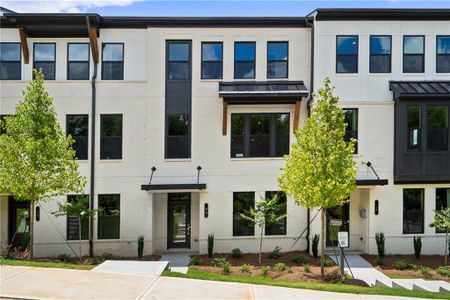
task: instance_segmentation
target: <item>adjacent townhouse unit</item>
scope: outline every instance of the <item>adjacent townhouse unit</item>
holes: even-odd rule
[[[327,223],[327,247],[336,246],[335,230],[349,232],[351,250],[375,254],[374,234],[379,231],[385,232],[387,253],[413,253],[412,235],[423,236],[423,254],[443,253],[444,235],[429,227],[434,215],[433,208],[450,205],[450,161],[448,124],[450,100],[450,10],[356,10],[318,9],[304,18],[188,18],[110,17],[93,14],[34,14],[6,13],[1,16],[0,53],[0,116],[13,114],[34,69],[42,68],[49,94],[53,97],[62,127],[73,136],[80,172],[89,180],[84,192],[92,208],[102,208],[97,217],[81,224],[84,254],[99,255],[107,251],[122,256],[136,256],[138,235],[145,236],[145,254],[179,251],[206,254],[208,234],[215,234],[215,252],[228,252],[238,247],[244,252],[256,252],[258,248],[257,229],[241,218],[240,213],[250,208],[262,197],[279,194],[288,216],[276,224],[265,228],[264,252],[280,246],[283,251],[308,249],[311,236],[320,232],[316,211],[303,208],[279,191],[277,181],[297,128],[301,127],[313,104],[309,95],[320,87],[326,77],[331,78],[348,123],[346,138],[356,137],[358,141],[355,158],[360,162],[356,190],[350,195],[348,204],[330,211]],[[61,201],[73,201],[77,195],[69,195],[37,204],[34,251],[38,257],[70,252],[78,240],[78,221],[71,216],[56,218],[52,213]],[[0,232],[2,245],[25,246],[29,231],[29,205],[3,194],[0,198]]]

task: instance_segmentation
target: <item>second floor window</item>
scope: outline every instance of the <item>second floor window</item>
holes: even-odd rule
[[[403,234],[416,234],[424,232],[424,189],[403,189]]]
[[[67,80],[89,80],[89,52],[90,48],[88,43],[68,43],[68,52],[67,75]]]
[[[33,54],[34,52],[33,63],[34,63],[33,68],[37,70],[42,69],[43,74],[45,80],[55,80],[56,65],[55,61],[56,57],[56,47],[55,43],[34,43],[34,49]]]
[[[391,36],[370,36],[370,73],[391,73]]]
[[[267,48],[267,78],[288,78],[288,42],[269,42]]]
[[[408,137],[408,142],[407,144],[408,150],[420,150],[421,146],[421,106],[417,105],[410,105],[407,109],[407,115]]]
[[[21,80],[21,62],[20,43],[0,43],[0,80]]]
[[[345,141],[349,142],[351,138],[357,139],[358,137],[358,110],[356,109],[343,109],[345,120],[346,126]],[[354,153],[358,153],[358,145],[356,142]]]
[[[437,42],[436,40],[437,47],[436,68],[436,72],[439,73],[450,73],[450,36],[437,36]]]
[[[189,115],[181,115],[168,115],[168,120],[166,154],[166,158],[170,159],[179,158],[189,158],[190,154]]]
[[[336,73],[358,73],[358,36],[337,36],[336,47]]]
[[[101,115],[100,126],[101,135],[100,140],[100,159],[122,159],[122,114],[113,114],[111,115]]]
[[[424,67],[425,63],[424,59],[425,41],[425,36],[403,36],[403,73],[424,73]]]
[[[234,79],[255,79],[255,71],[256,47],[254,42],[235,42],[234,49]]]
[[[124,43],[103,43],[102,48],[102,80],[124,80]]]
[[[167,69],[168,73],[167,78],[169,80],[176,80],[185,81],[190,79],[190,59],[191,55],[190,50],[190,42],[182,41],[169,41],[168,44],[168,64]]]
[[[278,113],[270,114],[256,113],[258,114],[231,114],[231,158],[258,157],[281,157],[289,152],[289,130],[290,126],[289,119],[289,114]]]
[[[427,150],[434,151],[448,151],[448,106],[442,105],[438,105],[434,106],[430,105],[427,108]]]
[[[202,42],[202,54],[201,79],[222,79],[223,65],[223,44],[220,42]]]
[[[86,160],[88,157],[88,115],[66,115],[66,133],[71,135],[74,140],[72,147],[76,152],[76,158],[79,160]]]

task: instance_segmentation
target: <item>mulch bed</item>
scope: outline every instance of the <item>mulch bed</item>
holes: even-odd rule
[[[69,261],[67,261],[67,263],[76,264],[93,264],[90,262],[94,259],[98,261],[99,262],[101,262],[105,259],[100,256],[95,256],[97,257],[92,258],[88,256],[84,256],[81,260],[77,257],[70,257]],[[157,255],[147,255],[142,257],[142,259],[141,259],[137,257],[121,257],[115,256],[110,260],[124,260],[145,261],[157,261],[159,260],[161,256]],[[52,257],[48,257],[44,258],[37,258],[33,259],[33,261],[42,262],[61,262],[58,258]]]

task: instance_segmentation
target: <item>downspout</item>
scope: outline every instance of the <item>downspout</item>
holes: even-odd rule
[[[91,88],[92,92],[91,97],[91,136],[90,173],[90,196],[89,207],[92,211],[94,208],[94,195],[95,189],[94,190],[95,179],[95,135],[96,129],[95,125],[96,119],[96,88],[97,68],[97,64],[94,59],[95,52],[92,43],[90,43],[90,46],[94,64],[93,73],[91,80]],[[93,238],[94,218],[90,216],[89,221],[89,256],[92,257],[94,256]],[[90,41],[92,40],[90,19],[86,15],[86,19],[89,36]]]

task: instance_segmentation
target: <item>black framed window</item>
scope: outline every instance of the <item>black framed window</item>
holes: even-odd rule
[[[256,46],[255,42],[235,42],[234,47],[234,79],[255,79],[256,57]]]
[[[102,43],[102,80],[124,80],[124,43]]]
[[[223,46],[222,42],[203,42],[202,45],[202,54],[201,52],[202,57],[201,76],[202,79],[222,79],[223,73]]]
[[[417,105],[409,105],[407,108],[407,117],[408,135],[407,139],[409,140],[407,144],[408,150],[420,150],[421,146],[421,106]]]
[[[277,222],[273,224],[265,226],[265,235],[286,235],[287,233],[287,217],[284,217]],[[278,197],[277,214],[282,215],[287,213],[287,199],[286,194],[280,191],[268,191],[264,194],[266,198],[270,198],[277,194]]]
[[[435,209],[437,210],[441,210],[446,209],[450,207],[450,188],[436,188],[436,198]],[[445,231],[441,229],[436,228],[435,231],[437,233],[444,233]]]
[[[20,43],[0,43],[0,80],[21,80],[21,62]]]
[[[343,109],[346,126],[346,131],[345,136],[344,138],[346,142],[350,142],[351,138],[358,139],[358,109],[350,108],[347,108]],[[358,143],[356,143],[354,153],[357,154],[358,152]]]
[[[423,73],[425,68],[425,36],[403,36],[403,73]]]
[[[42,69],[43,74],[45,80],[55,80],[56,65],[55,61],[56,57],[56,43],[34,43],[33,45],[34,49],[33,54],[34,55],[33,60],[33,69],[37,70]],[[34,73],[33,76],[34,78]]]
[[[98,206],[99,210],[98,215],[98,239],[120,239],[120,194],[107,194],[105,195],[98,195]]]
[[[358,36],[336,36],[336,73],[358,73]]]
[[[448,105],[427,105],[427,150],[434,151],[448,151]]]
[[[189,124],[190,120],[188,115],[177,114],[175,115],[168,115],[167,118],[168,118],[167,123],[168,124],[167,133],[166,158],[172,159],[175,158],[190,158],[190,136],[189,132],[190,128]]]
[[[288,78],[288,42],[268,42],[267,49],[267,78]]]
[[[189,80],[190,78],[190,49],[190,43],[183,41],[169,41],[168,44],[168,71],[167,80]]]
[[[122,114],[112,114],[108,115],[100,115],[101,122],[100,127],[101,134],[100,141],[100,159],[122,159],[122,134],[123,118]]]
[[[450,73],[450,35],[446,36],[437,36],[436,39],[436,47],[437,51],[436,56],[436,72],[439,73]]]
[[[369,67],[370,73],[391,73],[391,36],[372,35],[370,38],[370,65]]]
[[[289,118],[289,114],[285,113],[257,113],[253,114],[231,114],[231,157],[237,158],[250,157],[281,157],[289,153],[289,131],[290,125]]]
[[[79,240],[79,220],[77,216],[71,215],[67,215],[67,240]],[[89,218],[81,220],[81,240],[89,240]],[[89,195],[67,195],[67,202],[74,203],[78,202],[82,198],[89,199]],[[86,201],[86,209],[90,208],[89,207],[89,201]]]
[[[88,131],[89,133],[88,124],[88,115],[66,115],[66,133],[71,135],[74,140],[74,144],[72,144],[72,148],[76,151],[76,156],[78,160],[84,160],[88,159]]]
[[[251,208],[254,208],[255,202],[255,192],[234,192],[233,195],[233,236],[254,236],[254,224],[248,220],[241,217],[241,215],[249,212]]]
[[[89,53],[90,47],[89,43],[68,43],[68,52],[67,75],[67,80],[89,80],[89,63],[90,55]]]
[[[424,232],[424,189],[403,189],[403,234],[418,234]]]

